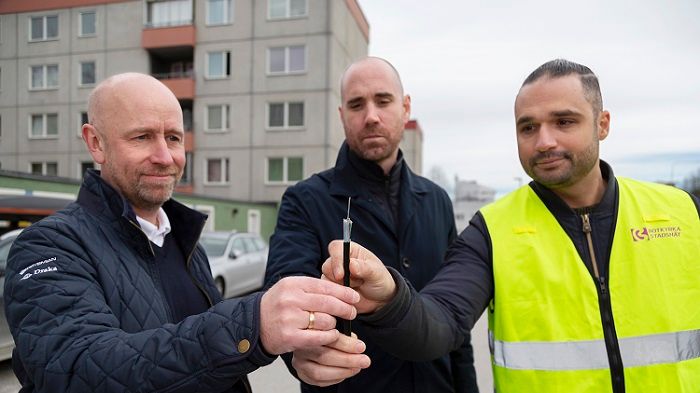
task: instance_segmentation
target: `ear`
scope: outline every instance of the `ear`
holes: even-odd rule
[[[403,97],[403,101],[404,117],[404,123],[406,123],[410,120],[411,108],[411,99],[410,95],[406,95]]]
[[[82,127],[82,137],[85,142],[89,152],[95,162],[101,165],[105,162],[105,156],[104,141],[101,135],[100,135],[92,124],[84,124]]]
[[[604,110],[599,114],[598,123],[597,121],[598,129],[598,140],[600,141],[605,140],[609,133],[610,123],[610,113]]]

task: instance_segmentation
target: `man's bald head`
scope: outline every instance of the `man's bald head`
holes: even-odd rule
[[[170,89],[157,79],[149,75],[138,73],[130,72],[111,76],[97,85],[88,98],[88,122],[93,125],[101,132],[107,131],[111,126],[115,116],[123,116],[125,110],[130,109],[136,105],[160,103],[170,104],[174,107],[180,108],[179,102]]]
[[[346,68],[341,77],[340,87],[341,97],[341,102],[345,100],[346,83],[352,75],[358,72],[362,72],[363,69],[377,67],[386,69],[392,76],[396,84],[400,96],[403,96],[404,92],[402,82],[398,72],[392,64],[383,58],[369,56],[354,62]]]

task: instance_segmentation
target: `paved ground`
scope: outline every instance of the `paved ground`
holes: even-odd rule
[[[298,383],[289,374],[281,359],[277,359],[274,363],[269,366],[256,371],[250,375],[250,379],[253,386],[254,393],[299,393]],[[487,337],[487,322],[484,315],[478,322],[473,331],[473,343],[475,351],[477,373],[479,380],[480,391],[484,393],[493,392]],[[19,385],[12,372],[10,361],[0,362],[0,393],[16,393],[19,389]]]

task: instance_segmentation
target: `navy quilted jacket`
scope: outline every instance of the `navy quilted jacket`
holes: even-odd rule
[[[246,374],[272,361],[259,344],[260,293],[241,298],[220,301],[212,280],[206,256],[197,241],[207,217],[172,200],[163,205],[172,225],[173,234],[188,258],[188,268],[194,280],[213,305],[206,312],[188,317],[175,325],[158,276],[150,243],[137,224],[133,211],[120,194],[102,180],[97,171],[90,171],[83,182],[76,202],[25,230],[16,240],[9,255],[4,292],[7,318],[17,346],[13,354],[13,366],[23,386],[21,392],[225,392],[249,390]]]

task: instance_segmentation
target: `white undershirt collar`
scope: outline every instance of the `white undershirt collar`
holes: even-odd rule
[[[148,239],[159,247],[163,245],[165,236],[171,231],[171,226],[167,215],[162,208],[159,208],[157,215],[157,220],[159,227],[146,220],[138,216],[136,218],[142,230],[147,235]]]

